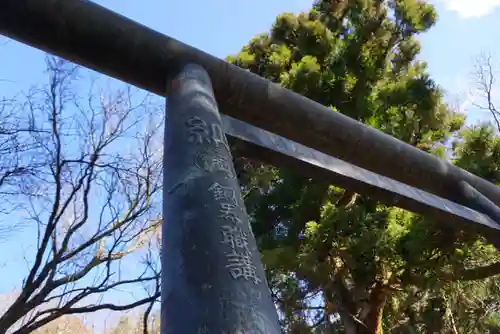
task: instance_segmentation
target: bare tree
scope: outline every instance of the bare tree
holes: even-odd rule
[[[33,332],[33,334],[64,334],[68,333],[88,334],[92,334],[91,329],[87,327],[79,317],[75,316],[62,316],[61,318],[57,319],[50,323],[46,325],[41,327]]]
[[[15,97],[7,98],[3,96],[0,100],[0,200],[3,205],[0,205],[0,236],[3,239],[10,236],[12,231],[15,229],[18,222],[14,222],[10,219],[3,219],[4,216],[19,208],[22,202],[16,201],[18,195],[24,194],[33,193],[37,183],[36,178],[38,171],[43,165],[41,157],[36,155],[36,151],[40,145],[35,139],[34,134],[43,132],[45,130],[37,129],[33,121],[34,117],[28,112],[23,112],[25,106]]]
[[[36,229],[36,252],[27,255],[29,270],[16,297],[0,317],[0,333],[29,333],[63,316],[81,314],[104,310],[122,311],[153,303],[159,299],[160,282],[158,229],[161,221],[162,151],[161,140],[163,121],[163,111],[152,103],[149,95],[139,99],[129,87],[114,93],[98,91],[94,83],[85,97],[78,95],[78,84],[82,82],[78,67],[58,58],[47,58],[48,86],[31,90],[27,96],[22,112],[29,117],[33,131],[28,131],[31,145],[25,159],[38,165],[29,192],[23,182],[10,183],[10,193],[16,194],[12,201],[22,203],[23,219]],[[122,303],[106,300],[107,292],[127,289],[137,291],[143,288],[141,295]]]
[[[474,89],[472,93],[473,99],[472,105],[481,110],[488,111],[492,116],[498,130],[500,130],[500,111],[497,109],[495,101],[496,81],[496,76],[498,69],[494,61],[492,53],[482,52],[476,58],[474,62],[474,68],[472,73],[474,84]]]
[[[149,319],[143,314],[139,317],[135,314],[131,314],[123,315],[115,326],[106,332],[106,334],[142,334],[147,333],[156,334],[160,334],[159,313],[153,313]]]

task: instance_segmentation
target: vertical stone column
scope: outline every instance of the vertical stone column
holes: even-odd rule
[[[277,313],[271,298],[259,254],[242,198],[228,143],[221,125],[221,120],[209,77],[205,70],[198,65],[188,64],[168,83],[167,118],[165,130],[164,167],[164,214],[162,244],[162,334],[248,334],[255,333],[276,334],[281,333]]]

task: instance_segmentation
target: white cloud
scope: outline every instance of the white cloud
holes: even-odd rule
[[[485,16],[489,14],[495,9],[500,6],[500,0],[473,0],[475,1],[467,0],[439,0],[445,5],[446,9],[457,13],[460,18],[464,19],[479,18]]]

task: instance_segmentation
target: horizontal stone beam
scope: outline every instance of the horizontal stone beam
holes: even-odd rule
[[[72,0],[2,0],[0,14],[0,34],[4,35],[158,94],[165,95],[166,77],[175,73],[187,62],[201,64],[211,76],[214,90],[221,112],[256,126],[366,169],[459,203],[467,205],[458,188],[459,181],[465,181],[493,202],[500,206],[500,189],[495,185],[422,151],[306,98],[274,84],[267,80],[135,22],[90,1]]]
[[[323,181],[373,197],[388,205],[392,205],[428,216],[447,228],[457,228],[480,233],[491,240],[497,239],[500,235],[500,226],[486,215],[451,201],[391,179],[374,173],[300,144],[227,116],[222,117],[224,130],[237,145],[238,149],[237,153],[245,155],[279,167],[291,168],[306,176]]]

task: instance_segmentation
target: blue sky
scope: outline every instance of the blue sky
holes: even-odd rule
[[[313,0],[254,0],[250,6],[248,2],[223,0],[211,1],[195,1],[153,0],[146,1],[130,0],[99,0],[102,5],[129,17],[156,30],[181,40],[216,56],[221,57],[234,53],[254,35],[268,30],[277,15],[285,10],[294,12],[305,10],[311,6]],[[432,0],[439,14],[439,22],[429,32],[421,37],[422,49],[420,57],[428,62],[431,73],[437,82],[454,95],[467,93],[472,59],[481,49],[500,54],[500,46],[495,39],[500,27],[499,13],[500,0]],[[2,46],[4,39],[0,38],[0,71],[1,77],[0,88],[5,96],[14,93],[44,79],[43,74],[43,56],[41,52],[15,42],[9,42]]]
[[[101,0],[99,3],[154,29],[183,41],[216,56],[221,57],[236,53],[250,38],[259,33],[267,31],[277,15],[284,11],[295,12],[308,9],[312,5],[312,0],[255,0],[251,2],[228,0],[206,1],[151,0],[147,1],[129,0]],[[480,51],[488,51],[498,55],[500,61],[500,45],[497,40],[496,32],[500,31],[500,0],[433,0],[439,15],[438,24],[428,33],[421,37],[422,47],[420,58],[428,62],[431,75],[451,96],[458,96],[466,101],[469,88],[472,60]],[[13,41],[0,37],[0,95],[9,96],[26,89],[31,85],[45,82],[44,69],[44,53]],[[23,279],[19,276],[23,270],[16,262],[8,261],[11,276],[0,281],[0,293],[12,287]],[[0,247],[7,249],[27,241],[21,235],[16,239]],[[471,123],[483,118],[485,115],[468,108]],[[0,265],[8,259],[8,252],[0,252]],[[465,102],[464,107],[470,107]],[[22,265],[22,261],[16,261]]]

